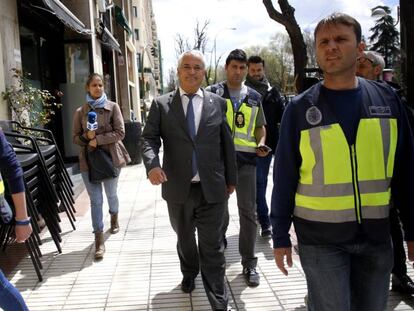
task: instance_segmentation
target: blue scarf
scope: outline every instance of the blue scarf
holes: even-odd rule
[[[104,107],[107,100],[107,97],[105,93],[103,93],[103,94],[100,98],[96,99],[93,99],[88,93],[86,96],[87,103],[94,109],[98,108],[102,108]]]

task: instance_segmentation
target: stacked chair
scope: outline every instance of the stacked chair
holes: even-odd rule
[[[61,155],[53,135],[51,131],[43,129],[23,127],[21,124],[15,121],[0,121],[0,125],[9,143],[13,146],[24,173],[24,180],[26,188],[26,195],[27,207],[33,229],[33,235],[26,241],[26,246],[37,274],[39,281],[42,281],[41,271],[42,267],[40,259],[42,255],[39,247],[42,243],[40,236],[40,228],[39,223],[43,220],[60,254],[62,251],[60,243],[62,242],[61,233],[62,231],[60,226],[61,220],[59,213],[65,212],[73,230],[77,230],[74,223],[76,220],[75,215],[73,184],[67,172]],[[1,225],[0,234],[0,242],[4,249],[9,242],[12,241],[11,234],[14,230],[14,224]],[[11,204],[11,199],[7,201]]]

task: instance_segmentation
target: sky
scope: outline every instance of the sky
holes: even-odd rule
[[[216,38],[216,45],[217,57],[221,54],[224,61],[229,52],[236,48],[245,48],[253,46],[267,46],[272,36],[279,32],[287,33],[284,27],[270,18],[261,0],[152,0],[157,29],[158,37],[161,42],[164,83],[167,82],[169,68],[176,68],[177,60],[175,49],[175,39],[178,33],[192,41],[197,21],[202,25],[206,19],[210,21],[207,31],[209,42],[207,50],[211,52]],[[371,16],[371,8],[380,5],[386,5],[392,8],[392,16],[396,17],[399,0],[289,0],[290,5],[295,8],[295,17],[302,30],[312,31],[319,20],[333,12],[344,12],[354,17],[361,23],[363,35],[369,38],[369,29],[373,26],[375,21]],[[279,11],[277,0],[273,0],[274,7]],[[210,56],[207,52],[205,60],[209,60]]]

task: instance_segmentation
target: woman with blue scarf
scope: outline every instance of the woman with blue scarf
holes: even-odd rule
[[[105,252],[104,237],[103,231],[104,227],[103,216],[103,197],[102,184],[104,186],[109,208],[109,213],[111,216],[110,225],[110,233],[114,234],[119,232],[118,214],[119,206],[117,191],[118,178],[119,174],[115,177],[111,177],[98,181],[91,179],[91,173],[92,165],[88,165],[88,154],[96,148],[100,148],[110,155],[114,168],[119,169],[130,162],[130,158],[122,142],[125,135],[124,121],[119,106],[115,103],[108,100],[103,87],[103,79],[101,75],[94,73],[88,77],[86,84],[86,102],[75,111],[73,123],[73,142],[81,147],[79,155],[79,164],[82,177],[87,191],[90,198],[93,233],[95,234],[95,259],[102,259]]]

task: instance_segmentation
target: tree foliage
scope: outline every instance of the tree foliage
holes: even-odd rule
[[[252,46],[246,49],[247,56],[256,55],[261,56],[265,61],[265,66],[266,76],[269,82],[273,86],[277,86],[284,93],[295,93],[294,59],[291,42],[289,36],[284,33],[276,33],[271,38],[268,45],[263,47],[257,46]],[[313,68],[317,67],[315,49],[313,35],[309,32],[302,33],[306,43],[307,43],[308,67]]]
[[[370,49],[378,52],[383,55],[385,63],[386,68],[390,68],[394,66],[398,60],[399,52],[399,33],[396,28],[394,19],[391,15],[391,9],[387,6],[377,6],[372,9],[372,13],[375,10],[380,9],[384,10],[386,14],[376,19],[375,24],[370,30],[373,34],[368,38],[371,44]]]
[[[200,24],[198,20],[194,31],[194,37],[191,44],[190,40],[181,34],[176,34],[175,45],[177,59],[183,52],[190,50],[199,50],[203,53],[207,52],[206,51],[208,41],[207,30],[210,22],[207,20]]]
[[[176,88],[177,84],[176,77],[176,73],[174,69],[172,68],[170,68],[168,74],[167,88],[167,92],[173,91]]]
[[[316,56],[316,49],[314,37],[313,33],[309,31],[304,31],[303,33],[304,41],[306,45],[308,59],[307,60],[307,67],[311,68],[315,68],[318,67]]]
[[[30,73],[24,74],[20,69],[12,68],[13,74],[14,84],[6,88],[6,89],[2,94],[3,99],[7,101],[14,117],[24,126],[33,127],[43,126],[50,122],[55,113],[55,109],[60,109],[62,105],[55,102],[55,97],[47,90],[42,90],[32,86],[29,80]]]
[[[186,51],[193,50],[200,50],[205,56],[209,51],[207,50],[209,41],[208,36],[208,27],[211,21],[207,20],[201,24],[198,20],[194,30],[194,36],[190,44],[190,39],[181,34],[177,34],[175,40],[175,46],[176,54],[177,60],[180,55]],[[171,67],[169,71],[168,84],[168,88],[169,90],[173,84],[175,86],[176,82],[175,75],[171,75],[171,69],[174,73],[176,71]],[[205,76],[205,81],[210,81],[210,78],[214,71],[212,71],[211,59],[210,61],[210,66],[207,68]],[[170,80],[174,77],[174,83]],[[215,70],[218,68],[215,66]]]

